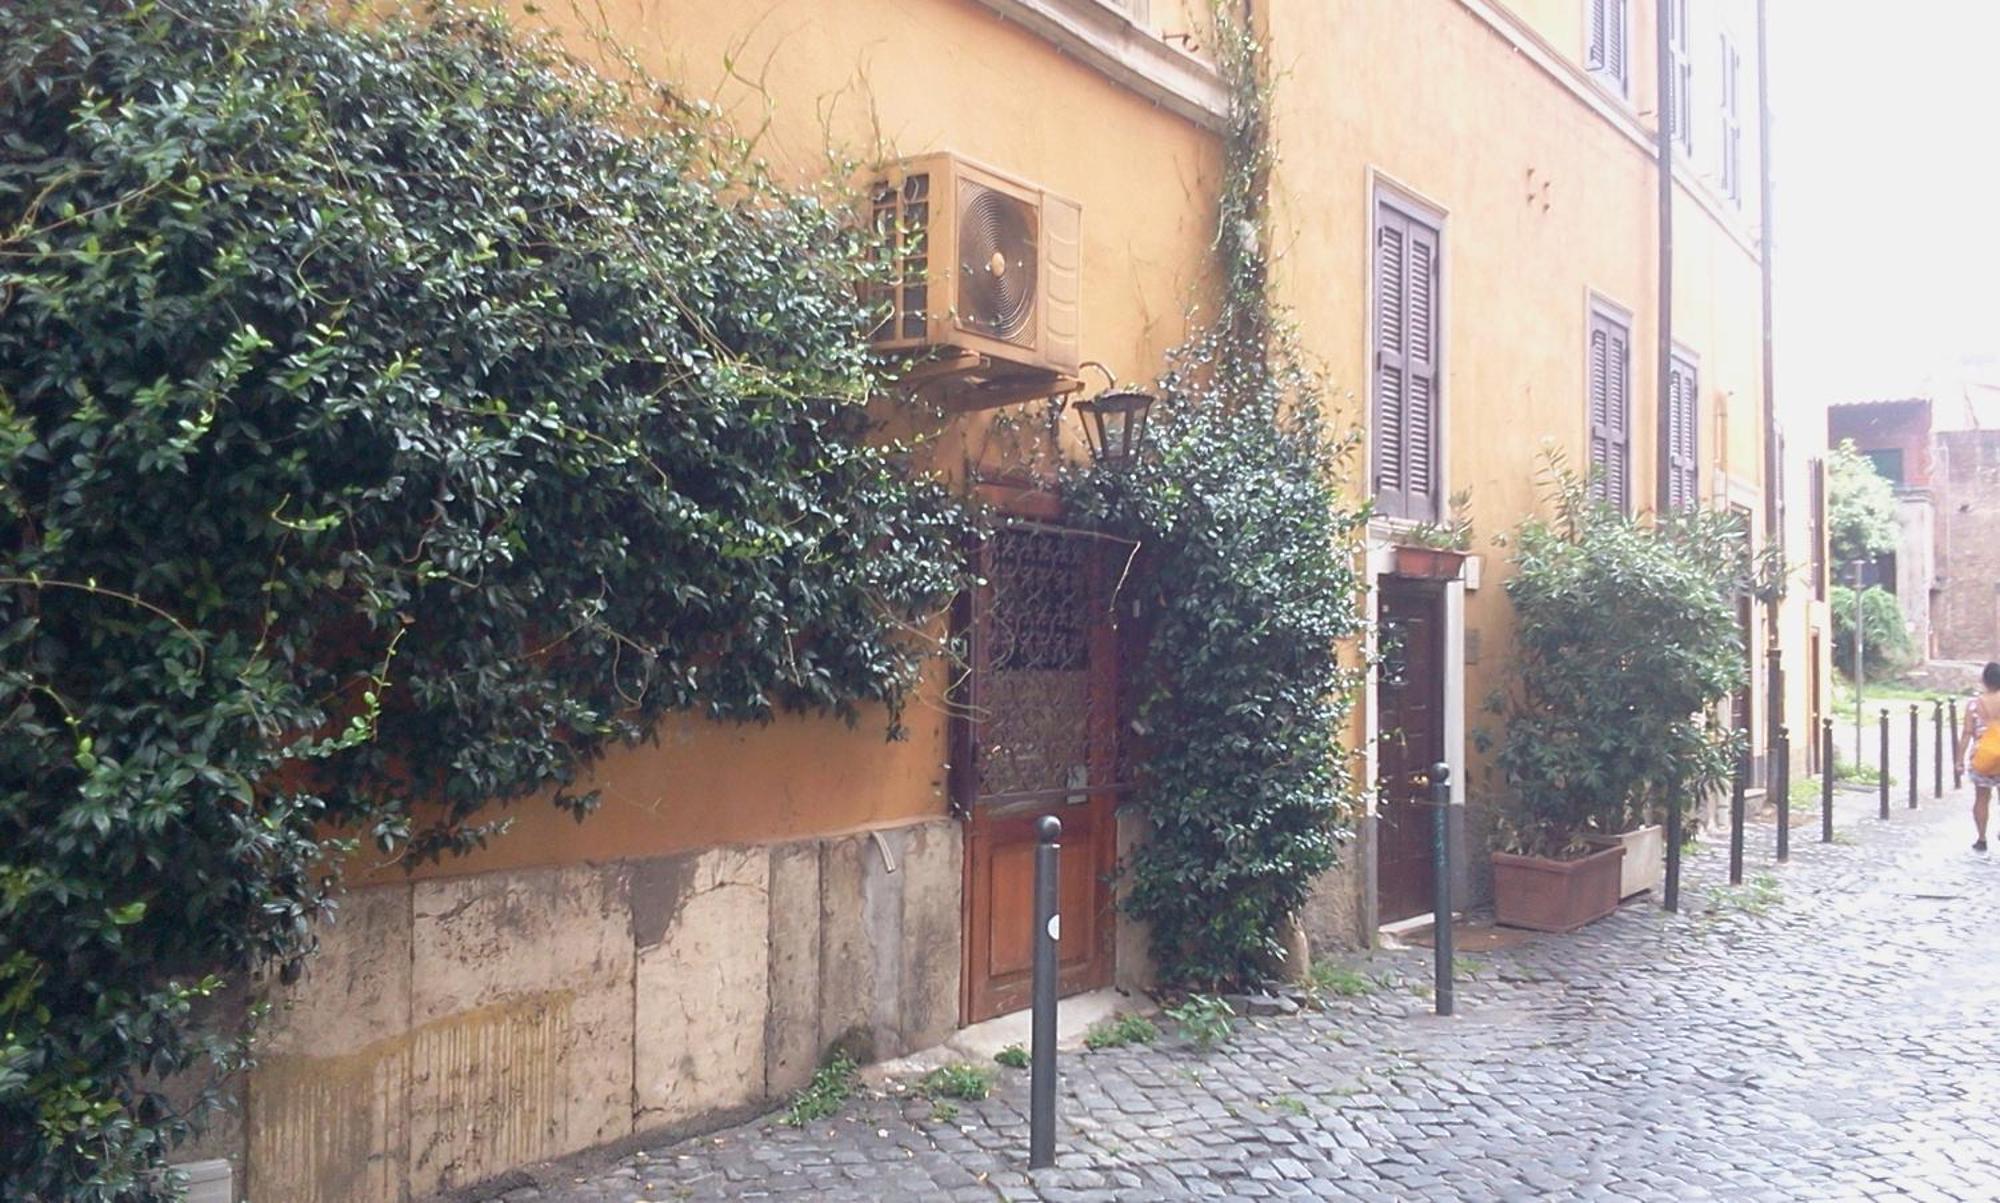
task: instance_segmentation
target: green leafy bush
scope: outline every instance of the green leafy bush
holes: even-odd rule
[[[1909,631],[1896,597],[1879,586],[1869,586],[1860,592],[1863,670],[1871,678],[1892,673],[1913,663],[1916,657]],[[1829,592],[1830,608],[1833,621],[1833,653],[1836,669],[1851,674],[1854,668],[1856,595],[1853,589],[1835,585]]]
[[[423,24],[330,25],[315,8],[255,0],[18,0],[0,7],[0,791],[0,1197],[128,1200],[162,1192],[164,1155],[198,1117],[152,1088],[168,1076],[235,1064],[230,1033],[194,1019],[195,1004],[262,963],[297,964],[335,888],[343,830],[411,863],[480,844],[497,831],[490,807],[545,792],[580,817],[594,804],[574,783],[606,745],[643,739],[669,711],[761,722],[781,710],[901,710],[923,651],[906,637],[956,591],[959,507],[893,444],[863,439],[874,376],[863,333],[871,248],[837,205],[774,185],[713,130],[681,127],[567,61],[447,5]]]
[[[1075,510],[1134,537],[1144,550],[1127,585],[1148,609],[1145,652],[1133,675],[1144,747],[1136,794],[1150,827],[1128,863],[1127,910],[1151,923],[1153,956],[1166,982],[1211,989],[1256,980],[1284,953],[1278,934],[1337,856],[1354,790],[1349,757],[1341,741],[1359,675],[1341,661],[1340,647],[1361,629],[1359,539],[1366,515],[1342,487],[1354,441],[1333,433],[1325,385],[1300,354],[1294,332],[1268,298],[1268,88],[1256,42],[1227,6],[1217,6],[1214,44],[1233,99],[1216,244],[1225,291],[1217,313],[1173,353],[1159,382],[1153,441],[1136,464],[1082,475],[1068,494]]]
[[[1701,792],[1727,781],[1741,746],[1739,734],[1728,729],[1720,704],[1745,682],[1746,668],[1734,597],[1777,587],[1772,561],[1752,561],[1742,523],[1727,513],[1691,509],[1651,519],[1629,517],[1590,499],[1585,482],[1550,451],[1546,477],[1555,515],[1525,521],[1512,536],[1514,573],[1504,585],[1516,618],[1514,686],[1487,702],[1506,724],[1496,763],[1506,782],[1501,836],[1514,851],[1546,856],[1564,855],[1587,833],[1623,831],[1662,815],[1669,804],[1690,808]]]

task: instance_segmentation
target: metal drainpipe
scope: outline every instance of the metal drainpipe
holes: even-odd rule
[[[1656,51],[1656,109],[1658,176],[1658,330],[1656,414],[1656,507],[1663,513],[1671,506],[1671,411],[1670,402],[1673,344],[1673,211],[1672,57],[1668,15],[1672,0],[1655,0]]]
[[[1769,93],[1767,0],[1759,0],[1756,6],[1760,181],[1759,209],[1764,441],[1764,503],[1767,546],[1784,547],[1779,490],[1782,473],[1775,392],[1773,317],[1773,187]],[[1775,735],[1784,718],[1784,680],[1780,634],[1780,602],[1775,595],[1766,603],[1768,636],[1767,748],[1777,747]],[[1786,799],[1777,799],[1777,805],[1786,806]],[[1767,783],[1772,776],[1767,767]]]

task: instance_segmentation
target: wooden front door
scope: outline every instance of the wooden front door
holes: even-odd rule
[[[1434,589],[1388,583],[1381,594],[1378,628],[1379,655],[1376,690],[1380,728],[1378,739],[1377,901],[1379,923],[1389,923],[1433,910],[1433,817],[1428,804],[1428,772],[1443,756],[1443,655],[1441,594]]]
[[[981,548],[981,582],[959,610],[968,662],[959,697],[958,741],[953,761],[953,803],[965,820],[965,930],[962,1010],[968,1024],[1028,1006],[1031,987],[1035,826],[1040,817],[1053,814],[1061,820],[1059,989],[1064,995],[1105,986],[1111,981],[1113,929],[1109,880],[1115,858],[1114,779],[1117,773],[1116,636],[1109,607],[1110,579],[1102,539],[1045,525],[1001,527]]]

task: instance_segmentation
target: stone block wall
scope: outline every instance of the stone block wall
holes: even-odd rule
[[[247,1198],[295,1203],[399,1203],[491,1178],[513,1168],[647,1133],[692,1130],[750,1112],[797,1089],[836,1042],[868,1060],[938,1044],[956,1024],[960,969],[960,829],[943,820],[855,835],[768,846],[730,847],[640,861],[499,872],[366,888],[347,896],[301,981],[273,991],[258,1067],[243,1088],[241,1145],[228,1151]]]
[[[1941,432],[1937,437],[1941,470],[1937,493],[1938,593],[1932,616],[1939,658],[1982,662],[2000,658],[2000,429]]]

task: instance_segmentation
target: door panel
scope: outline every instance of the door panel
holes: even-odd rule
[[[1378,713],[1380,717],[1377,840],[1378,920],[1385,924],[1433,910],[1432,814],[1427,804],[1427,773],[1443,756],[1443,679],[1441,597],[1436,591],[1385,585],[1379,611]]]
[[[1099,539],[1082,533],[1024,525],[1000,529],[981,550],[981,583],[960,611],[969,664],[961,696],[953,779],[954,803],[966,820],[964,1018],[970,1023],[1027,1005],[1032,984],[1033,866],[1039,819],[1052,813],[1063,823],[1059,897],[1061,929],[1058,952],[1062,993],[1106,986],[1111,978],[1111,873],[1115,854],[1116,634],[1110,623],[1108,577]]]

